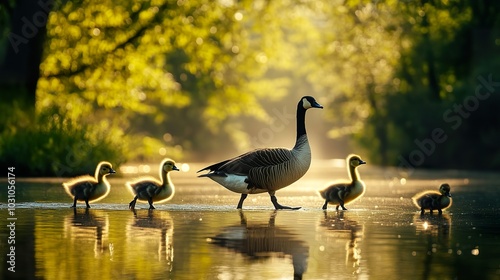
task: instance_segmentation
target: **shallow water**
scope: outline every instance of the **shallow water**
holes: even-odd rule
[[[363,198],[347,206],[348,211],[320,210],[324,201],[315,193],[333,179],[346,177],[342,168],[335,168],[331,162],[322,162],[295,184],[276,193],[280,204],[303,207],[298,211],[274,210],[267,194],[249,195],[241,211],[235,209],[240,196],[228,191],[206,178],[197,178],[193,171],[171,174],[176,186],[176,196],[167,203],[155,205],[157,210],[147,211],[147,204],[138,204],[136,212],[129,211],[127,206],[132,197],[123,184],[128,178],[110,177],[112,188],[109,196],[99,202],[91,203],[92,209],[86,210],[81,202],[76,209],[70,209],[71,201],[61,186],[64,178],[30,180],[17,177],[16,188],[15,228],[15,273],[8,271],[10,247],[8,240],[10,233],[6,190],[0,193],[1,204],[0,257],[3,278],[44,279],[292,279],[301,275],[306,279],[500,279],[500,225],[498,221],[500,178],[497,174],[447,171],[443,172],[418,171],[403,180],[395,170],[363,166],[360,172],[367,185],[367,190]],[[436,190],[441,182],[447,182],[452,186],[453,205],[441,215],[421,215],[410,199],[416,193],[427,189]]]

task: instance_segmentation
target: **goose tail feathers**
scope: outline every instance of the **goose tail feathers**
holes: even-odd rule
[[[207,171],[207,170],[211,172],[212,171],[217,171],[218,169],[229,161],[231,160],[226,160],[221,162],[220,162],[209,166],[202,169],[196,172],[198,173],[202,171]],[[197,177],[207,177],[202,175],[201,175]],[[209,175],[207,174],[206,174],[204,175]]]

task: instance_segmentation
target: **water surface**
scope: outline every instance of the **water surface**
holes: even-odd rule
[[[500,279],[499,198],[499,176],[495,174],[451,171],[441,172],[419,171],[404,179],[393,170],[365,166],[360,172],[367,185],[367,190],[363,198],[347,206],[348,211],[320,210],[324,201],[315,193],[331,180],[347,177],[345,171],[324,162],[313,167],[305,177],[289,187],[277,192],[278,201],[283,205],[302,206],[301,210],[293,211],[285,210],[275,211],[267,194],[250,195],[241,211],[235,209],[239,196],[228,191],[206,178],[197,178],[193,171],[171,174],[176,186],[176,196],[169,202],[156,205],[157,210],[149,211],[146,204],[139,204],[135,212],[128,210],[128,203],[133,198],[123,184],[129,177],[111,177],[112,189],[109,197],[92,204],[88,211],[81,202],[76,209],[69,208],[72,202],[61,186],[65,178],[37,179],[16,179],[15,238],[16,273],[8,272],[9,229],[3,225],[0,232],[0,247],[3,278],[48,279],[294,279],[368,279]],[[410,199],[415,193],[427,189],[437,189],[444,181],[452,186],[453,206],[441,215],[421,215]],[[0,194],[0,222],[8,226],[6,191]]]

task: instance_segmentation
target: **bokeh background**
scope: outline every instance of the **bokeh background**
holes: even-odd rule
[[[500,95],[500,2],[492,0],[346,1],[317,0],[247,1],[225,0],[174,1],[168,0],[137,1],[105,0],[70,1],[54,0],[6,0],[0,2],[0,167],[16,166],[17,176],[68,176],[93,171],[98,161],[107,160],[118,166],[127,162],[155,162],[164,157],[193,162],[216,161],[259,147],[292,146],[295,138],[295,107],[302,95],[313,95],[326,109],[308,112],[306,123],[315,159],[344,158],[350,151],[360,154],[371,164],[400,167],[401,171],[410,172],[416,168],[500,170]]]

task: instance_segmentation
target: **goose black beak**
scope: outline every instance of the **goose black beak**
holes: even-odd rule
[[[314,108],[318,108],[323,109],[324,107],[318,103],[316,102],[315,101],[313,105],[312,103],[312,107]]]
[[[180,169],[174,165],[172,169],[173,170],[180,171]]]
[[[361,164],[365,164],[368,162],[361,160],[359,162],[360,166]]]
[[[115,174],[117,172],[113,169],[110,169],[109,173],[111,174]]]

